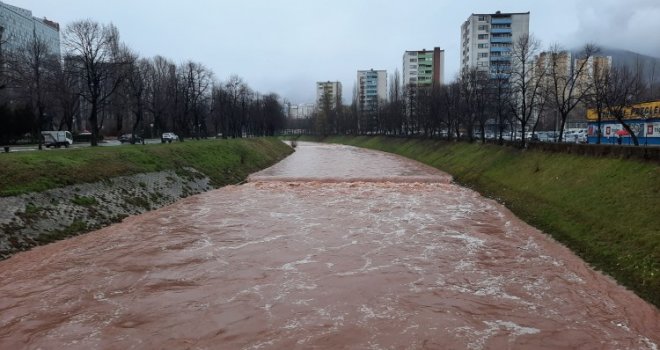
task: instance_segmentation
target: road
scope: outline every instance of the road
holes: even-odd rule
[[[420,164],[388,154],[343,146],[300,143],[295,154],[273,167],[256,174],[245,185],[228,187],[188,198],[166,208],[130,218],[108,228],[32,250],[0,262],[0,348],[135,349],[518,349],[657,349],[660,342],[660,311],[593,269],[567,249],[512,215],[506,208],[450,181],[450,176]]]
[[[34,144],[30,145],[22,145],[16,146],[14,145],[10,146],[10,152],[15,152],[38,151],[38,145]],[[48,148],[44,147],[43,150],[62,150],[71,149],[91,147],[88,142],[86,143],[75,143],[68,148]],[[130,145],[128,144],[123,144],[116,139],[114,140],[108,140],[100,142],[99,146],[107,147],[125,145]],[[161,139],[145,139],[145,144],[152,144],[161,143]]]

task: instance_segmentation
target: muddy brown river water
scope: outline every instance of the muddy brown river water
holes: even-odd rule
[[[128,219],[119,224],[92,233],[22,253],[0,263],[0,349],[537,349],[657,349],[660,343],[660,312],[604,275],[591,269],[570,251],[521,221],[499,204],[450,182],[449,175],[392,155],[343,146],[300,143],[296,153],[274,167],[252,176],[248,184],[232,186],[188,198],[171,206]]]

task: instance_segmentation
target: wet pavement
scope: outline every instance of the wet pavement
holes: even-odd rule
[[[594,271],[567,249],[512,215],[506,208],[467,189],[452,184],[448,175],[414,162],[391,155],[344,146],[300,143],[295,154],[272,168],[253,175],[246,185],[228,187],[188,198],[166,208],[130,218],[114,226],[17,255],[0,263],[0,349],[344,349],[657,349],[660,342],[660,312],[602,274]]]

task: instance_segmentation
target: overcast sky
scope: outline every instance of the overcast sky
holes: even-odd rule
[[[401,70],[401,61],[404,50],[432,49],[435,45],[445,49],[446,81],[452,80],[459,68],[460,25],[471,13],[516,12],[531,12],[530,30],[546,46],[557,43],[569,48],[580,47],[586,42],[594,42],[604,46],[625,49],[660,57],[660,0],[463,0],[411,0],[399,1],[375,0],[144,0],[1,0],[6,3],[32,10],[35,17],[46,17],[60,23],[63,28],[72,21],[88,18],[104,23],[112,22],[118,27],[123,41],[144,57],[162,55],[179,63],[190,59],[202,63],[213,71],[218,80],[226,80],[232,73],[241,76],[254,89],[263,93],[274,92],[294,103],[314,102],[316,81],[340,80],[344,87],[344,101],[349,103],[357,69],[386,69],[390,74],[396,69]]]

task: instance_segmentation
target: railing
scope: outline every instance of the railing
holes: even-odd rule
[[[510,18],[500,18],[495,17],[491,18],[491,24],[495,25],[498,24],[510,24],[512,23],[512,19]]]

